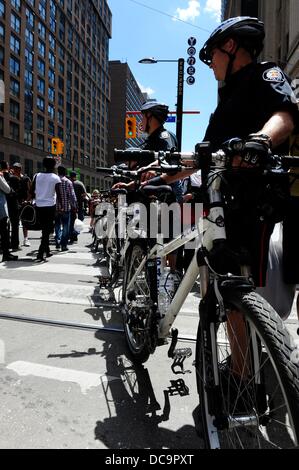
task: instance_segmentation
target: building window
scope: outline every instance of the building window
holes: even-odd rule
[[[50,87],[48,89],[48,99],[53,102],[55,101],[55,92],[54,88]]]
[[[39,36],[43,39],[47,38],[46,37],[46,29],[44,25],[40,22],[38,24],[38,30]]]
[[[5,34],[5,29],[3,25],[1,23],[0,26],[0,39],[4,40]]]
[[[26,17],[27,23],[33,30],[34,26],[34,15],[32,11],[30,9],[26,8]]]
[[[14,140],[19,141],[19,125],[15,123],[11,122],[10,123],[10,138]]]
[[[51,31],[54,33],[56,32],[56,22],[54,18],[50,17],[50,18],[49,22]]]
[[[55,56],[52,51],[49,51],[49,62],[52,67],[55,67]]]
[[[55,72],[51,69],[49,69],[48,76],[49,82],[53,84],[55,83]]]
[[[27,28],[25,30],[25,40],[27,44],[28,45],[33,48],[34,42],[34,36],[32,32]]]
[[[38,96],[37,99],[37,108],[41,110],[42,111],[46,110],[45,109],[45,103],[44,99]]]
[[[25,111],[24,116],[24,126],[25,130],[32,132],[33,128],[33,113],[30,111]]]
[[[0,0],[0,17],[5,17],[5,8],[4,1],[2,0]]]
[[[37,148],[42,149],[40,150],[44,150],[44,136],[39,134],[37,134]]]
[[[64,120],[64,115],[63,111],[59,110],[58,111],[57,115],[58,117],[58,122],[61,124],[63,124]]]
[[[38,63],[37,65],[39,74],[43,76],[45,76],[45,62],[40,59],[38,59]]]
[[[15,32],[20,33],[20,25],[21,23],[19,17],[18,17],[13,13],[11,13],[11,27]]]
[[[45,81],[43,79],[39,78],[38,77],[37,84],[37,89],[40,94],[44,95],[45,93]]]
[[[10,113],[11,117],[12,117],[19,120],[19,114],[20,108],[19,103],[13,100],[10,100]]]
[[[49,34],[49,44],[52,49],[55,50],[56,45],[56,41],[54,37],[50,32]]]
[[[33,84],[33,73],[31,71],[27,70],[26,69],[24,73],[25,85],[27,86],[31,88],[32,88]]]
[[[12,51],[18,55],[20,54],[20,42],[18,38],[12,34],[11,33],[10,40],[10,47],[11,51]]]
[[[64,98],[62,94],[58,93],[58,102],[59,106],[63,107],[64,105]]]
[[[19,76],[20,74],[20,62],[16,59],[14,57],[10,57],[10,73],[15,74],[13,75]]]
[[[39,7],[38,9],[40,17],[44,20],[46,19],[46,9],[44,4],[40,1],[39,3]]]
[[[25,49],[25,61],[26,65],[32,68],[33,66],[33,53],[31,52],[26,48]]]
[[[55,113],[54,106],[52,104],[48,104],[48,114],[51,119],[54,119],[55,115]]]
[[[44,131],[44,118],[42,116],[38,115],[37,116],[37,130],[42,131]]]
[[[32,180],[33,176],[33,160],[29,159],[25,159],[24,163],[25,163],[24,167],[24,171],[26,175],[30,177]]]
[[[54,136],[55,132],[54,123],[51,121],[49,121],[48,124],[48,134],[52,136]]]
[[[43,41],[39,40],[38,41],[38,53],[43,57],[45,57],[45,43]]]
[[[10,80],[10,92],[13,96],[18,97],[19,97],[20,93],[20,86],[19,82],[11,77]]]
[[[64,63],[61,61],[59,61],[59,71],[63,76],[64,74]]]

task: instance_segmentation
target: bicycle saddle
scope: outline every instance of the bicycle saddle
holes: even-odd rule
[[[141,192],[142,192],[147,196],[157,196],[165,195],[173,193],[173,189],[168,185],[154,186],[152,186],[149,184],[142,187]]]
[[[111,189],[110,192],[111,196],[114,196],[123,194],[123,195],[127,194],[127,190],[125,188],[122,188],[118,189]]]

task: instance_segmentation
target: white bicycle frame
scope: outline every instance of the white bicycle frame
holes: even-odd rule
[[[221,203],[221,196],[220,189],[221,179],[219,175],[219,170],[213,170],[208,174],[211,178],[212,182],[208,190],[209,199],[213,206],[209,213],[209,217],[203,219],[203,236],[201,236],[200,225],[201,221],[199,221],[194,231],[177,237],[165,245],[161,241],[161,235],[158,234],[156,243],[147,256],[145,256],[134,274],[127,287],[127,291],[134,288],[134,283],[148,260],[161,258],[163,260],[166,256],[190,241],[196,240],[196,249],[192,260],[168,308],[159,321],[158,334],[159,338],[166,338],[169,334],[171,328],[186,298],[192,289],[197,278],[200,274],[201,290],[203,297],[206,292],[209,280],[209,272],[207,266],[198,267],[197,254],[197,250],[201,245],[209,251],[211,250],[214,241],[218,239],[222,240],[226,239],[225,224],[217,223],[221,217],[224,223],[224,212]],[[157,276],[162,275],[157,272]]]

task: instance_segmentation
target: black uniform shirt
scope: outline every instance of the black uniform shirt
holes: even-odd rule
[[[177,142],[176,137],[162,126],[158,127],[147,139],[142,146],[142,150],[152,150],[157,152],[160,151],[169,151],[175,147],[177,149]]]
[[[209,123],[204,140],[211,142],[213,151],[218,150],[224,141],[235,137],[246,138],[249,134],[259,132],[275,112],[282,111],[287,111],[291,113],[294,119],[294,123],[298,124],[298,110],[295,97],[287,77],[275,63],[267,62],[262,64],[251,63],[232,75],[227,81],[224,87],[219,90],[220,98],[219,104]],[[277,153],[285,153],[288,149],[288,142],[276,149]]]

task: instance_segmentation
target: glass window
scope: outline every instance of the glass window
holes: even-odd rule
[[[55,115],[54,106],[52,104],[48,104],[48,114],[51,119],[54,119]]]
[[[11,77],[10,80],[10,92],[13,96],[18,97],[20,96],[20,85],[18,81]]]
[[[61,124],[63,124],[64,120],[64,115],[63,111],[59,110],[58,111],[58,122]]]
[[[19,55],[20,53],[20,42],[18,38],[12,34],[11,33],[10,40],[10,49],[15,53]]]
[[[59,70],[62,75],[64,74],[64,63],[60,61],[59,62]]]
[[[27,110],[25,110],[24,117],[24,126],[25,130],[32,132],[33,126],[33,113],[31,111]]]
[[[11,13],[11,28],[18,33],[20,33],[20,20],[18,16],[17,16],[13,13]]]
[[[58,93],[58,102],[59,106],[63,107],[64,105],[64,98],[62,94]]]
[[[4,40],[5,34],[5,29],[3,25],[1,23],[0,25],[0,37],[3,41]]]
[[[45,57],[45,43],[43,41],[39,40],[38,41],[38,50],[39,54],[43,57]]]
[[[25,39],[27,44],[31,47],[33,47],[34,41],[34,36],[32,32],[27,28],[25,30]]]
[[[30,9],[26,8],[26,17],[27,23],[30,27],[34,28],[34,14]]]
[[[49,62],[52,67],[55,67],[55,56],[52,51],[49,51]]]
[[[43,111],[45,110],[45,103],[44,99],[38,96],[37,99],[37,108]]]
[[[42,116],[38,115],[37,116],[37,130],[42,131],[44,131],[44,118]]]
[[[56,22],[54,18],[52,17],[51,16],[49,22],[51,31],[54,33],[56,32]]]
[[[37,84],[37,89],[40,94],[44,95],[45,93],[45,81],[43,79],[39,78],[38,77]]]
[[[55,101],[55,92],[54,88],[50,87],[48,89],[48,99],[53,102]]]
[[[37,134],[37,148],[41,149],[42,151],[44,148],[44,136],[39,134]]]
[[[49,34],[49,44],[52,49],[55,50],[56,45],[56,41],[54,37],[50,32]]]
[[[0,17],[4,17],[5,15],[5,8],[4,1],[2,0],[0,0]]]
[[[10,113],[11,117],[16,118],[14,119],[19,119],[20,109],[19,103],[13,100],[10,100]]]
[[[18,11],[20,11],[21,4],[20,6],[20,0],[11,0],[11,5]]]
[[[38,66],[38,71],[40,75],[45,76],[45,62],[43,60],[39,59],[38,58],[37,68]]]
[[[54,136],[55,132],[54,123],[51,121],[49,121],[48,124],[48,134]]]
[[[46,29],[44,25],[40,22],[38,24],[38,32],[41,38],[44,39],[46,38]]]
[[[55,83],[55,72],[51,69],[49,69],[48,76],[49,82],[53,84]]]
[[[20,62],[16,59],[14,57],[10,57],[10,72],[15,75],[18,76],[20,75]]]
[[[19,140],[19,125],[15,123],[11,122],[10,123],[10,138],[17,141]]]
[[[39,7],[38,9],[40,17],[44,20],[46,19],[46,10],[45,5],[40,2],[39,3]]]
[[[27,65],[31,67],[33,67],[33,53],[31,52],[26,48],[25,49],[25,61],[26,65]]]
[[[33,74],[30,70],[26,70],[26,68],[24,72],[25,85],[31,88],[33,85]]]
[[[26,130],[24,132],[24,144],[29,145],[27,146],[32,146],[32,132],[27,130]],[[28,173],[25,169],[26,174],[28,174]]]

